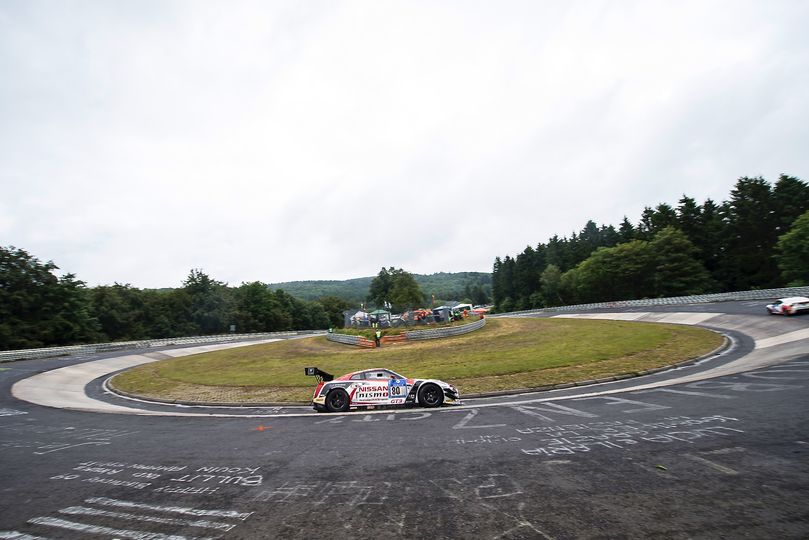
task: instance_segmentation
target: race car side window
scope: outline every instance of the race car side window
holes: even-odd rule
[[[351,380],[361,380],[365,379],[365,373],[363,372],[361,373],[359,373],[352,375]]]
[[[397,378],[393,372],[386,370],[378,370],[380,371],[365,372],[365,378],[371,380],[385,380],[390,379]]]

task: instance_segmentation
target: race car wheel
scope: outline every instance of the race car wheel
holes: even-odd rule
[[[349,397],[347,392],[342,388],[335,388],[328,393],[326,397],[326,407],[329,412],[346,412],[349,408]]]
[[[422,406],[431,408],[434,407],[438,407],[443,404],[444,397],[443,390],[436,384],[430,383],[423,385],[419,391],[419,402]]]

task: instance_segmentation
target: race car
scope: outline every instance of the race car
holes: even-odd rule
[[[338,378],[315,367],[306,367],[305,375],[316,377],[318,383],[313,396],[312,403],[314,409],[320,412],[346,412],[351,408],[404,407],[420,406],[425,407],[438,407],[444,404],[460,403],[460,394],[455,387],[443,381],[432,379],[410,379],[387,369],[370,369],[349,373]]]
[[[793,315],[803,311],[809,311],[809,298],[805,297],[790,297],[780,299],[771,304],[768,304],[766,307],[769,313],[773,315],[777,314],[786,315]]]

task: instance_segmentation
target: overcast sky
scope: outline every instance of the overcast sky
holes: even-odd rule
[[[374,276],[384,265],[419,273],[491,270],[493,259],[582,229],[588,219],[617,226],[625,215],[636,224],[644,206],[677,202],[683,195],[725,201],[739,176],[761,176],[774,183],[782,172],[809,181],[809,2],[803,1],[400,1],[66,1],[0,0],[0,246],[17,246],[94,286],[116,282],[142,287],[177,287],[194,267],[228,284]]]

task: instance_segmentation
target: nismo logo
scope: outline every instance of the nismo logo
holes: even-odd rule
[[[388,385],[362,385],[358,387],[355,398],[360,400],[365,399],[384,398],[388,397]]]

